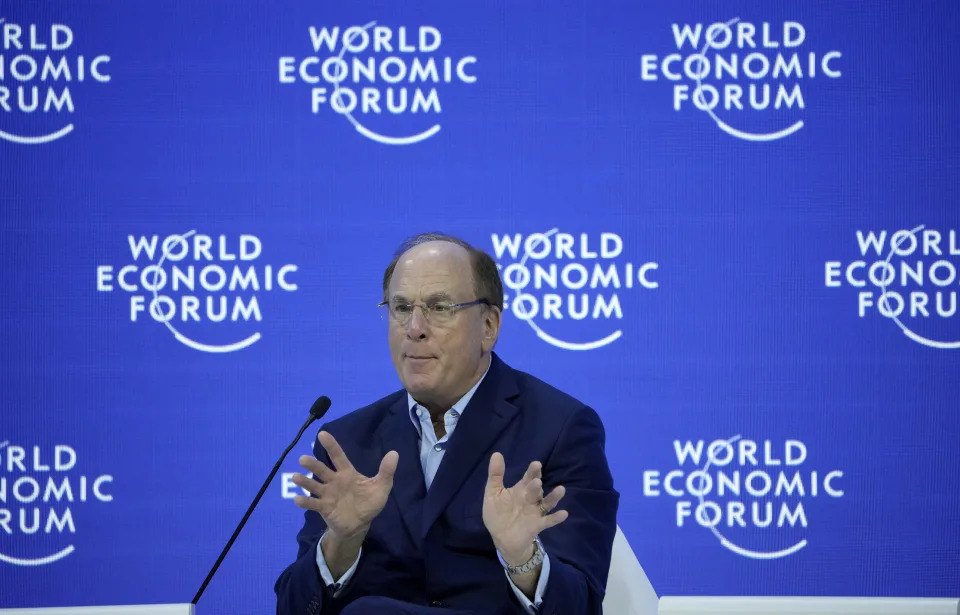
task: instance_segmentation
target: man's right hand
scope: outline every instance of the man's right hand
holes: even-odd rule
[[[323,543],[323,555],[335,579],[350,567],[359,554],[359,550],[373,520],[384,508],[392,487],[399,456],[395,451],[388,452],[381,461],[378,474],[372,478],[362,475],[355,469],[334,437],[322,430],[318,435],[318,441],[325,450],[333,466],[333,470],[313,456],[303,455],[299,460],[302,466],[313,474],[313,479],[300,474],[294,474],[292,482],[317,497],[295,496],[294,501],[297,506],[319,513],[327,525],[327,535]]]

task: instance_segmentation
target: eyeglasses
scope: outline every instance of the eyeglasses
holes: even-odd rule
[[[453,303],[446,301],[429,301],[425,303],[406,303],[397,301],[389,302],[385,301],[378,304],[378,307],[386,307],[389,314],[400,326],[408,326],[416,307],[420,307],[425,319],[429,324],[442,325],[451,322],[460,310],[475,305],[490,305],[486,299],[479,299],[474,301],[462,303]]]

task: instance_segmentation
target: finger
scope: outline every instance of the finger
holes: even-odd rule
[[[388,491],[392,489],[395,473],[398,465],[399,455],[396,451],[389,451],[384,457],[381,462],[376,479],[378,481],[385,485]]]
[[[295,504],[299,507],[304,509],[313,511],[323,516],[324,512],[327,507],[320,499],[301,495],[297,495],[293,498]]]
[[[318,441],[327,453],[333,466],[337,471],[348,470],[353,470],[353,467],[340,445],[332,435],[325,431],[321,431],[318,435]]]
[[[315,480],[309,478],[299,473],[294,473],[291,479],[294,484],[314,495],[319,497],[323,494],[325,485]]]
[[[569,514],[567,510],[559,510],[541,518],[541,527],[540,532],[553,527],[562,523],[568,518]]]
[[[543,499],[542,481],[538,478],[530,480],[526,485],[523,486],[523,493],[526,501],[532,503],[538,503]]]
[[[311,472],[316,479],[321,482],[329,482],[335,473],[324,463],[311,455],[301,455],[299,459],[300,465]]]
[[[554,509],[565,494],[565,488],[562,486],[556,486],[547,496],[543,498],[542,507],[548,512]]]
[[[505,469],[505,462],[501,453],[495,451],[491,456],[488,468],[488,474],[487,489],[493,488],[500,489],[504,487],[503,481]]]
[[[535,479],[542,478],[542,464],[538,461],[533,461],[528,466],[528,467],[520,481],[521,482],[526,482]]]

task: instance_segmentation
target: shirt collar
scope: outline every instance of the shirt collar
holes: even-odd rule
[[[448,411],[453,410],[462,416],[463,412],[474,395],[479,386],[485,378],[492,364],[492,357],[486,369],[481,377],[474,386],[465,393]],[[407,396],[409,413],[412,421],[419,432],[421,427],[420,421],[415,412],[418,404],[408,391]]]

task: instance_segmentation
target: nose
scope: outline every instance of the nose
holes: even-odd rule
[[[426,338],[427,326],[426,318],[423,312],[423,308],[419,306],[415,306],[410,316],[410,319],[406,327],[406,334],[409,339],[416,340],[421,340]]]

